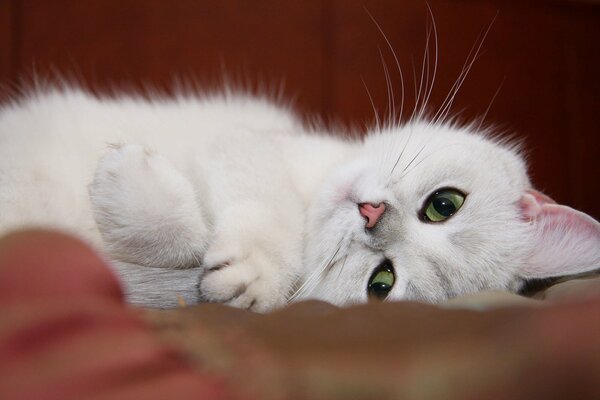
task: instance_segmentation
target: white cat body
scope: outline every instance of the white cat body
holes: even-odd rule
[[[240,96],[188,97],[172,101],[156,99],[151,102],[135,97],[123,97],[100,100],[79,90],[52,90],[44,93],[33,93],[28,97],[5,107],[1,112],[0,135],[1,139],[0,158],[3,184],[11,187],[11,191],[2,191],[3,201],[14,198],[22,209],[3,206],[1,225],[3,230],[29,222],[23,218],[30,218],[32,223],[49,223],[54,227],[66,227],[81,233],[83,227],[94,236],[96,229],[89,212],[73,213],[89,206],[86,184],[90,184],[100,156],[105,154],[108,144],[134,144],[156,150],[186,176],[198,174],[196,162],[204,163],[230,157],[253,157],[248,151],[260,154],[252,162],[264,162],[266,174],[273,171],[268,168],[269,157],[281,157],[268,151],[277,144],[274,136],[288,136],[288,140],[303,140],[297,133],[301,125],[284,109],[258,99]],[[43,187],[61,183],[62,193]],[[40,201],[62,195],[66,197],[58,201]],[[222,170],[214,167],[210,174],[219,174]],[[298,147],[285,146],[285,151],[292,151]],[[252,146],[248,147],[242,140],[252,141]]]
[[[232,94],[205,96],[184,95],[170,99],[146,100],[140,97],[99,98],[78,90],[39,91],[0,110],[0,233],[29,226],[63,229],[85,238],[115,262],[134,302],[152,306],[173,306],[178,296],[201,293],[196,298],[262,311],[276,308],[293,299],[317,298],[341,305],[367,301],[373,275],[383,263],[394,272],[387,299],[414,299],[433,302],[485,289],[516,290],[525,278],[568,274],[600,268],[599,223],[581,213],[558,204],[560,217],[570,225],[573,235],[558,235],[546,216],[554,221],[551,200],[532,190],[522,158],[514,148],[489,139],[469,127],[419,122],[373,130],[364,140],[350,140],[308,130],[288,109],[248,95]],[[424,220],[423,208],[432,194],[447,187],[464,194],[463,206],[441,223]],[[540,269],[547,233],[555,237],[553,248],[569,254],[577,249],[578,254]]]

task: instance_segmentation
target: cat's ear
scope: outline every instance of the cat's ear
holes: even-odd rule
[[[519,205],[522,217],[532,224],[532,253],[528,263],[521,272],[521,276],[525,278],[543,278],[575,274],[593,270],[600,269],[600,223],[586,214],[566,206],[558,204],[547,196],[537,191],[531,190],[525,193],[520,200]]]

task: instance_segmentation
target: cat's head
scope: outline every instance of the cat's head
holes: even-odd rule
[[[341,305],[368,301],[370,297],[390,299],[409,299],[432,302],[486,289],[517,290],[525,279],[565,275],[600,268],[600,224],[588,216],[568,207],[555,204],[551,199],[532,189],[523,159],[515,147],[472,132],[467,128],[420,123],[384,130],[367,136],[357,154],[336,169],[322,186],[309,211],[305,259],[308,269],[305,282],[294,298],[317,298]]]

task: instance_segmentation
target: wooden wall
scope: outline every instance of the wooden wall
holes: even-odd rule
[[[365,9],[371,13],[391,42],[404,72],[406,92],[405,111],[414,107],[413,63],[419,77],[425,42],[428,13],[425,0],[322,0],[302,1],[256,0],[0,0],[0,84],[10,88],[24,78],[52,76],[52,70],[75,77],[91,87],[101,90],[111,86],[139,87],[148,84],[167,90],[175,77],[192,78],[210,86],[225,72],[236,80],[270,82],[274,88],[284,80],[287,94],[295,96],[299,111],[360,126],[374,119],[364,80],[382,114],[389,100],[379,50],[387,63],[398,102],[401,85],[391,52]],[[485,120],[524,138],[529,150],[532,175],[536,185],[558,200],[600,217],[600,117],[600,80],[598,76],[600,57],[600,2],[557,0],[429,0],[439,36],[439,61],[437,77],[429,104],[432,110],[438,108],[458,76],[478,35],[496,18],[474,66],[452,106],[465,121],[483,115],[501,86]]]

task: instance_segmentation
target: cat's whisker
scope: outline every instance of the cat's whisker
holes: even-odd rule
[[[443,148],[437,149],[429,153],[423,157],[415,164],[408,170],[401,175],[398,179],[399,180],[407,176],[419,165],[430,157],[434,155],[438,152],[443,151],[450,147],[461,146],[458,144],[452,144]]]
[[[393,86],[384,56],[380,48],[378,48],[379,53],[383,68],[386,82],[388,99],[387,114],[386,123],[389,127],[392,120],[393,122],[393,116],[395,112],[395,101],[394,97]]]
[[[398,116],[400,121],[401,120],[403,112],[405,97],[405,88],[403,74],[398,57],[391,43],[381,27],[377,22],[370,12],[365,8],[365,10],[383,37],[388,47],[394,58],[398,72],[400,76],[401,84],[401,99],[400,112]],[[394,111],[394,118],[396,117],[395,110]]]
[[[426,106],[427,94],[429,89],[430,71],[430,41],[432,30],[430,26],[428,21],[427,23],[427,37],[428,37],[426,49],[426,57],[424,61],[425,78],[424,80],[423,93],[421,99],[421,105],[419,108],[419,112],[417,116],[417,120],[420,120],[425,112]]]
[[[483,124],[495,100],[502,88],[506,79],[506,76],[505,76],[494,94],[482,117],[481,116],[480,121],[477,128],[478,131],[481,130]]]
[[[413,78],[414,96],[416,102],[416,100],[418,95],[417,91],[417,87],[416,68],[414,58],[415,57],[411,56],[411,65]],[[412,115],[411,118],[412,120]]]
[[[330,268],[337,255],[341,249],[344,238],[343,236],[339,242],[336,250],[328,262],[324,263],[321,267],[315,269],[298,289],[288,297],[287,302],[289,303],[291,302],[301,295],[308,289],[314,287],[314,284],[320,279],[322,275],[326,270]]]
[[[397,179],[400,180],[408,174],[404,172],[417,160],[420,155],[431,141],[435,135],[436,130],[432,130],[431,134],[426,137],[421,143],[423,143],[419,150],[406,166],[404,168],[401,172],[400,177]],[[397,165],[401,157],[404,152],[404,148],[392,170],[393,171]],[[409,133],[409,140],[413,132],[415,127],[412,127]],[[405,147],[408,142],[407,140]],[[421,162],[421,160],[417,165]]]
[[[374,114],[376,123],[376,127],[378,130],[381,129],[381,122],[376,107],[369,89],[366,83],[362,77],[361,76],[361,80],[369,98]]]
[[[339,271],[336,279],[339,279],[341,276],[343,271],[346,264],[346,263],[348,256],[345,256]]]
[[[321,274],[326,271],[329,272],[331,269],[335,264],[335,260],[337,255],[341,249],[342,246],[341,245],[343,241],[344,238],[342,238],[338,244],[337,250],[335,252],[328,263],[327,263]]]
[[[437,114],[432,119],[434,123],[440,123],[444,121],[450,111],[456,97],[466,78],[469,73],[472,66],[475,60],[474,58],[471,62],[468,62],[467,68],[462,70],[457,80],[451,89],[450,93],[451,95],[445,105],[441,107]]]
[[[402,149],[393,166],[390,172],[390,177],[391,177],[395,169],[399,163],[406,149],[409,142],[410,141],[414,131],[414,127],[411,127],[409,133]]]
[[[478,57],[480,51],[499,13],[497,13],[486,29],[483,34],[480,34],[471,49],[464,66],[455,83],[446,97],[439,110],[433,118],[433,122],[437,123],[445,119],[459,91]]]
[[[405,142],[403,148],[395,162],[390,172],[390,177],[392,177],[394,171],[401,160],[405,152],[409,142],[411,139],[414,132],[414,123],[410,128],[409,133]],[[430,135],[424,140],[421,148],[409,163],[405,167],[401,173],[400,179],[403,177],[406,170],[416,159],[425,148],[429,142],[435,134],[435,130],[433,130],[431,135]]]
[[[411,160],[405,167],[401,172],[401,174],[405,174],[404,173],[412,164],[424,150],[427,146],[427,143],[425,143],[419,150]],[[400,175],[403,176],[405,175]]]
[[[458,87],[467,69],[474,52],[481,38],[481,31],[471,48],[467,56],[464,64],[459,75],[453,84],[448,93],[444,99],[438,111],[434,116],[432,120],[436,122],[441,119],[439,117],[444,111],[447,107],[453,95],[458,91]]]
[[[309,289],[313,288],[318,280],[320,279],[324,271],[330,267],[331,261],[329,263],[325,263],[321,268],[315,269],[302,285],[288,298],[287,302],[290,303]]]
[[[438,61],[439,49],[439,45],[437,29],[436,22],[431,8],[428,3],[426,3],[431,18],[434,37],[435,52],[435,56],[432,76],[428,91],[423,103],[420,114],[418,120],[422,118],[425,112],[431,96],[435,82],[437,74]],[[429,54],[428,57],[428,64],[427,69],[429,78]]]
[[[428,32],[426,39],[425,50],[423,55],[423,59],[421,67],[421,74],[417,96],[415,99],[415,103],[412,115],[411,114],[410,122],[414,122],[419,114],[420,108],[419,106],[422,100],[423,85],[424,81],[425,69],[426,60],[429,49],[430,32]]]

